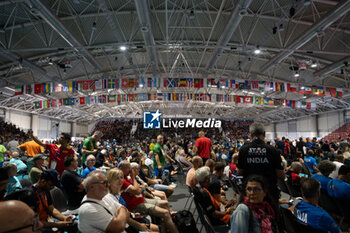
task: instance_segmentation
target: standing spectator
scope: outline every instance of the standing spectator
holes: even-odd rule
[[[38,154],[41,154],[44,150],[45,149],[34,141],[29,139],[25,142],[17,147],[23,151],[25,151],[27,156],[32,157]]]
[[[75,155],[75,151],[73,150],[69,144],[71,140],[71,139],[70,135],[66,133],[62,133],[60,137],[58,143],[59,141],[60,146],[57,150],[55,156],[55,161],[57,162],[55,170],[56,169],[61,176],[65,168],[64,161],[64,160],[67,156],[71,156]]]
[[[289,140],[284,137],[282,137],[282,142],[285,144],[284,151],[283,153],[287,160],[291,159],[290,158],[291,150],[289,143]]]
[[[256,174],[261,175],[267,179],[270,185],[269,193],[274,197],[276,201],[279,199],[279,192],[277,188],[277,178],[284,180],[285,176],[284,170],[281,158],[277,150],[273,147],[264,143],[265,136],[265,131],[263,125],[259,123],[253,123],[250,127],[250,132],[252,141],[243,145],[239,151],[237,169],[239,175],[243,175],[244,180],[251,175]]]
[[[340,167],[344,165],[344,156],[341,154],[337,154],[334,158],[333,164],[334,163],[336,167],[334,171],[328,176],[333,179],[337,177],[338,175],[338,174]]]
[[[55,157],[58,147],[56,144],[47,143],[43,143],[42,141],[32,134],[32,132],[31,131],[30,135],[36,143],[43,147],[44,148],[49,152],[49,155],[48,168],[51,168],[55,169],[56,168],[56,164]]]
[[[75,156],[67,156],[65,159],[64,164],[66,168],[63,173],[61,179],[61,183],[67,195],[68,199],[68,206],[70,210],[73,210],[79,208],[82,200],[85,195],[83,179],[75,172],[78,166],[78,158]]]
[[[7,189],[8,179],[9,181],[8,173],[7,169],[4,168],[0,168],[0,202],[2,201],[5,196]]]
[[[0,145],[0,169],[2,167],[4,160],[5,152],[7,152],[6,148],[1,143]],[[2,141],[1,138],[0,140]]]
[[[307,225],[323,233],[324,232],[338,233],[342,232],[330,215],[325,211],[318,207],[318,203],[320,196],[320,183],[316,180],[312,178],[307,178],[309,179],[304,179],[301,183],[301,189],[303,200],[300,202],[293,208],[294,214],[297,218],[300,223]]]
[[[30,168],[29,177],[32,182],[32,184],[35,184],[40,179],[41,175],[46,169],[43,165],[44,161],[46,158],[46,156],[42,154],[38,154],[33,157],[34,166],[33,166],[31,170]]]
[[[127,221],[129,217],[129,212],[125,207],[121,206],[116,203],[111,204],[103,200],[103,199],[108,192],[108,188],[109,184],[107,179],[105,175],[97,171],[92,171],[88,176],[84,184],[87,194],[84,198],[81,206],[79,209],[79,220],[78,225],[79,231],[83,233],[101,232],[123,232],[125,228]]]
[[[85,164],[86,158],[89,154],[92,154],[96,156],[97,152],[98,152],[96,142],[100,140],[103,135],[102,132],[96,130],[92,136],[85,139],[83,143],[82,154],[81,163],[84,164]]]
[[[280,139],[281,138],[276,138],[275,142],[275,146],[277,150],[281,150],[281,154],[284,155],[285,148],[285,144],[283,140],[282,142]],[[282,140],[285,138],[283,136]]]
[[[346,165],[344,165],[340,167],[338,177],[333,179],[334,180],[330,180],[328,184],[327,189],[329,195],[336,198],[337,199],[348,202],[350,201],[350,194],[349,196],[350,190],[350,166]]]
[[[192,159],[192,164],[193,164],[192,168],[188,171],[186,178],[186,185],[191,188],[193,189],[194,187],[198,182],[198,181],[195,175],[195,171],[199,168],[203,166],[203,162],[202,158],[198,156],[194,156]]]
[[[210,139],[206,137],[204,131],[199,131],[198,136],[199,137],[196,141],[193,151],[196,155],[196,152],[202,159],[204,164],[210,158],[210,154],[212,149],[212,143]]]
[[[153,148],[153,156],[154,154],[153,163],[154,171],[155,175],[157,178],[161,178],[162,176],[165,163],[165,153],[163,149],[163,147],[164,139],[162,135],[158,135],[157,140],[157,142]]]
[[[308,155],[304,156],[304,164],[307,165],[312,175],[313,174],[315,173],[318,172],[318,170],[316,166],[317,162],[316,164],[315,154],[313,150],[308,150],[307,154]]]
[[[88,157],[87,155],[86,164],[86,168],[83,170],[82,174],[82,178],[85,179],[89,173],[96,170],[96,168],[94,167],[96,160],[94,155],[89,155]]]
[[[304,154],[304,150],[305,144],[302,137],[300,137],[298,142],[296,144],[297,152],[300,152],[303,156]]]
[[[156,141],[157,140],[153,139],[152,138],[151,143],[149,147],[150,151],[153,151],[153,149],[156,143]]]
[[[321,190],[327,190],[327,186],[329,182],[332,178],[329,177],[330,174],[334,171],[336,167],[334,163],[330,161],[326,160],[322,160],[324,161],[321,161],[318,167],[319,169],[319,173],[313,175],[312,178],[313,178],[319,181],[321,185]]]

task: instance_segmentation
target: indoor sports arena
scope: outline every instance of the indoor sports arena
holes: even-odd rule
[[[350,232],[350,0],[0,0],[0,232],[85,233],[119,232],[134,233],[334,233]]]

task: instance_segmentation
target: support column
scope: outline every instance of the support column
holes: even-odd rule
[[[277,137],[276,126],[277,123],[273,123],[273,139],[275,139]]]
[[[318,127],[316,116],[310,116],[309,119],[309,129],[311,133],[311,135],[309,136],[316,137],[317,137],[317,133]]]
[[[39,126],[39,119],[38,115],[32,114],[31,115],[31,127],[30,127],[32,130],[34,135],[37,136],[38,136]]]
[[[319,115],[316,115],[315,118],[316,133],[316,136],[317,138],[320,137],[319,126]]]
[[[71,125],[71,135],[72,137],[76,137],[77,135],[77,131],[76,133],[77,129],[77,123],[76,122],[72,122]]]

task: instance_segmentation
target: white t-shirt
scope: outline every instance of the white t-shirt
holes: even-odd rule
[[[117,206],[121,205],[117,202],[113,202],[109,200],[106,201],[104,197],[103,200],[92,199],[85,196],[82,201],[88,200],[93,201],[99,203],[99,204],[88,202],[90,203],[84,203],[79,209],[79,215],[78,228],[81,233],[100,233],[105,232],[109,224],[116,214]],[[109,214],[103,206],[107,208],[110,212]]]
[[[343,165],[344,165],[343,163],[336,161],[334,161],[332,162],[336,165],[336,169],[328,176],[333,179],[337,177],[338,176],[339,168]]]

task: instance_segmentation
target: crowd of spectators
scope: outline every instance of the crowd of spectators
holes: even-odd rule
[[[294,215],[295,220],[320,232],[341,232],[340,227],[348,227],[349,220],[337,213],[328,213],[319,207],[324,195],[345,205],[350,206],[350,192],[349,141],[345,139],[329,142],[311,138],[291,140],[285,137],[266,142],[264,128],[260,124],[244,121],[225,121],[223,128],[227,128],[227,133],[223,134],[215,130],[197,131],[187,129],[180,132],[172,130],[167,132],[159,131],[155,134],[130,136],[130,131],[136,121],[110,120],[98,124],[92,135],[83,141],[72,142],[68,134],[63,133],[56,143],[43,142],[29,131],[24,137],[24,141],[17,137],[17,132],[5,145],[2,153],[4,164],[0,171],[0,199],[8,201],[0,204],[0,217],[3,209],[11,209],[10,200],[21,200],[33,209],[38,216],[33,228],[50,232],[53,228],[68,232],[121,232],[125,230],[129,232],[141,231],[162,232],[166,229],[170,232],[179,232],[172,217],[177,213],[170,208],[168,200],[177,186],[173,176],[180,171],[186,173],[186,184],[190,192],[194,194],[197,205],[213,226],[225,226],[233,232],[278,232],[286,227],[280,213],[281,208],[287,206]],[[67,200],[68,213],[62,213],[54,207],[54,201],[51,195],[52,191],[60,189]],[[281,197],[281,181],[288,187],[287,191],[291,196],[300,197],[301,201],[293,203]],[[8,225],[4,224],[7,231],[30,225]],[[227,192],[228,186],[233,187],[237,196],[229,196]],[[32,216],[32,212],[26,210],[25,205],[18,205]],[[27,175],[30,186],[22,182]],[[79,220],[75,220],[74,215],[79,215]],[[14,147],[12,141],[18,145]],[[52,218],[56,221],[47,221]]]

